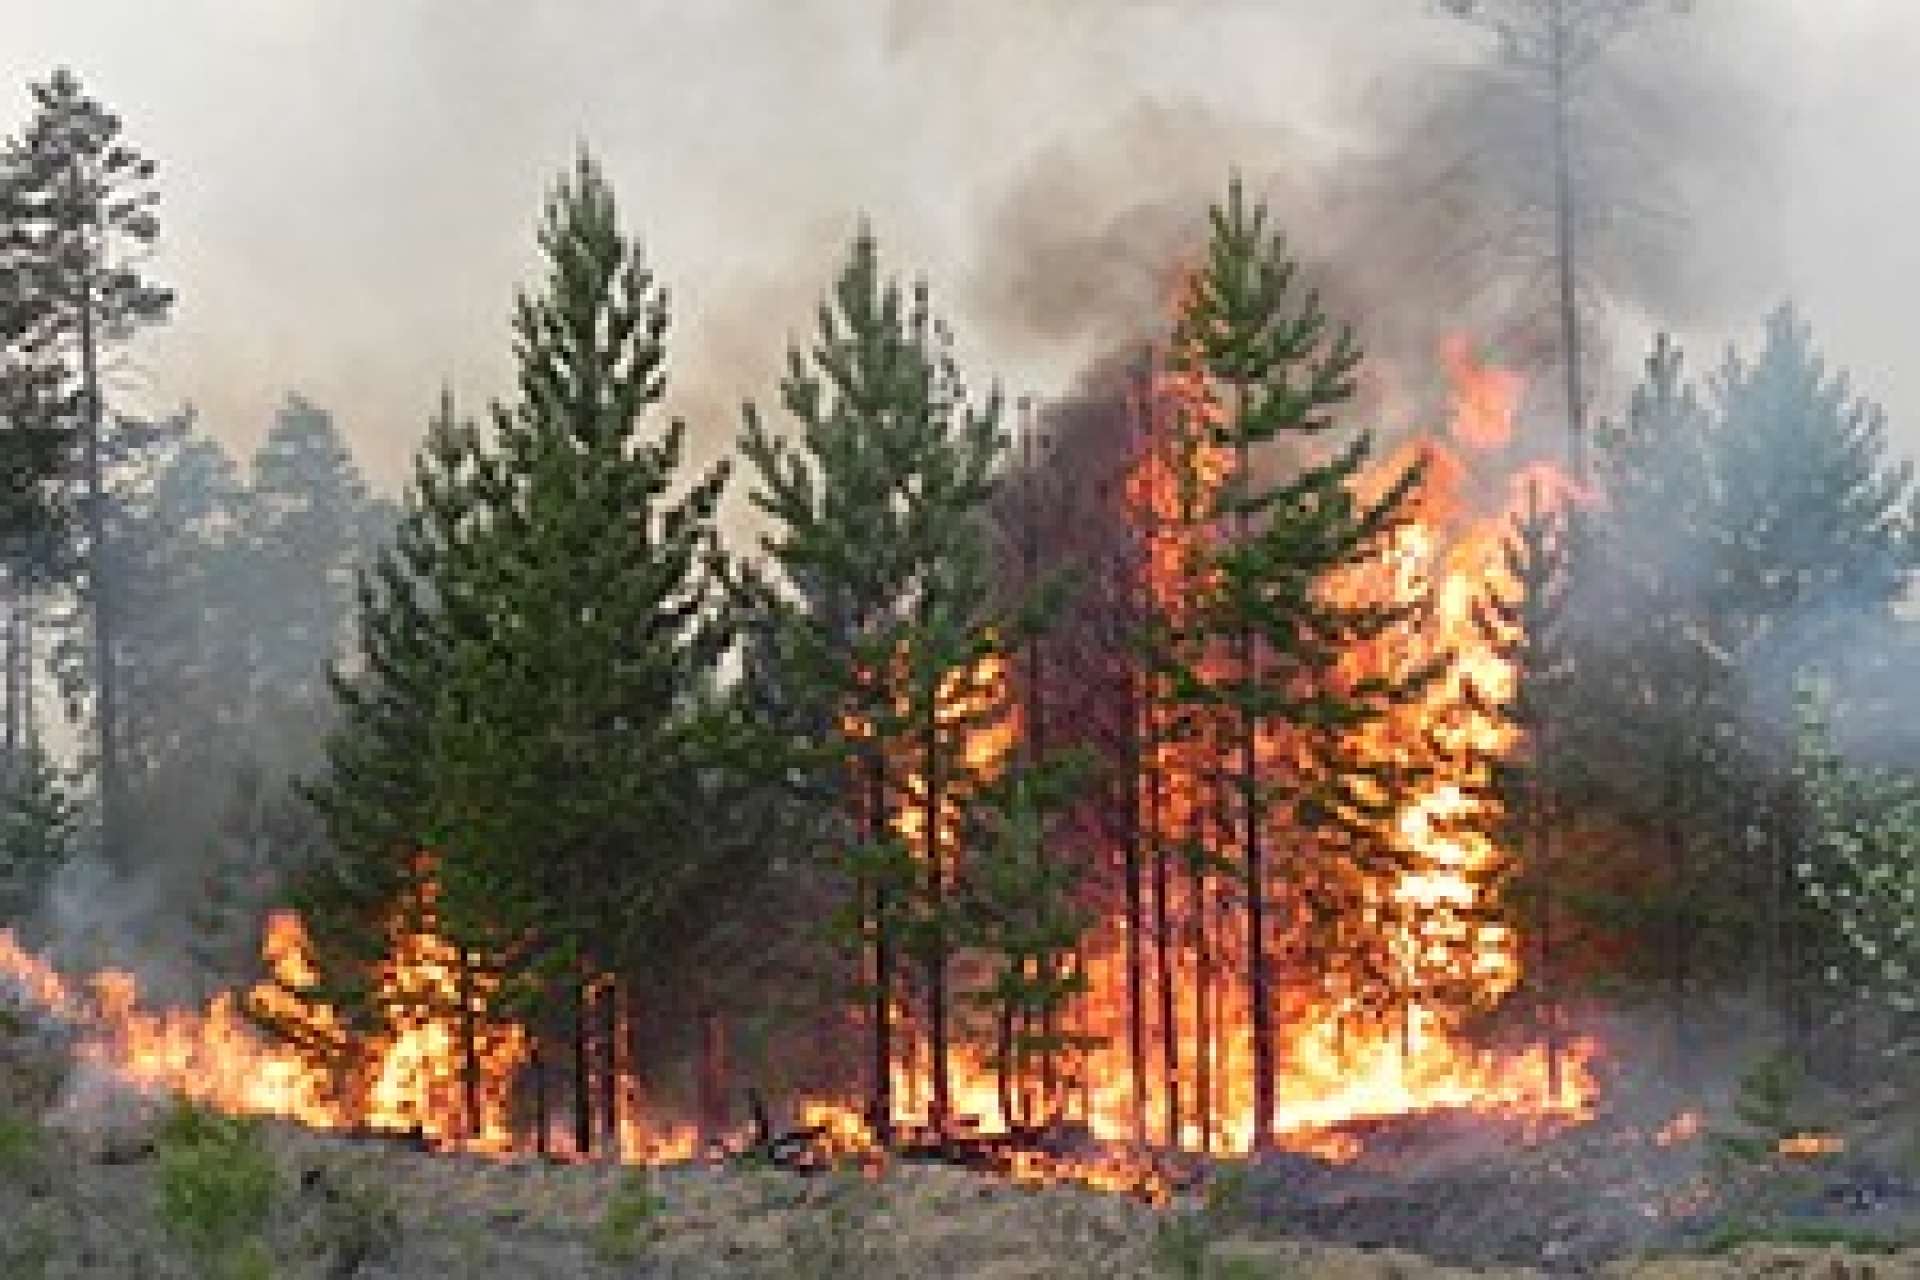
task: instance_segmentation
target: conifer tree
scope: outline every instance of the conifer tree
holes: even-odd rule
[[[1316,293],[1299,289],[1295,267],[1262,206],[1252,204],[1236,179],[1225,201],[1211,208],[1209,246],[1174,334],[1174,359],[1206,381],[1213,442],[1232,453],[1234,469],[1211,514],[1223,531],[1202,623],[1229,657],[1224,676],[1188,668],[1176,673],[1182,696],[1225,717],[1233,755],[1229,784],[1234,800],[1232,849],[1243,903],[1254,1081],[1253,1142],[1265,1150],[1273,1144],[1279,1062],[1270,910],[1278,884],[1302,882],[1302,868],[1274,866],[1268,845],[1276,815],[1286,812],[1301,831],[1348,824],[1357,830],[1381,815],[1380,783],[1336,758],[1342,738],[1416,691],[1433,673],[1411,672],[1406,680],[1366,677],[1344,688],[1333,669],[1352,648],[1407,618],[1405,606],[1342,604],[1324,591],[1335,573],[1378,558],[1404,515],[1420,469],[1399,474],[1375,500],[1357,493],[1355,480],[1371,453],[1368,433],[1274,485],[1257,483],[1252,455],[1279,442],[1325,437],[1335,425],[1331,412],[1351,397],[1359,351],[1348,331],[1331,331]],[[1290,731],[1299,741],[1291,777],[1274,767],[1265,744]]]
[[[1642,849],[1654,860],[1625,873],[1620,887],[1596,896],[1595,910],[1651,943],[1635,949],[1655,966],[1634,976],[1661,980],[1667,991],[1675,1062],[1686,1061],[1691,998],[1713,946],[1725,940],[1726,930],[1700,913],[1710,856],[1724,848],[1715,835],[1714,798],[1731,782],[1726,744],[1735,674],[1711,634],[1703,608],[1706,587],[1717,569],[1705,519],[1714,489],[1711,419],[1684,374],[1682,353],[1668,338],[1657,339],[1623,420],[1597,433],[1596,477],[1605,501],[1582,525],[1573,588],[1580,675],[1568,724],[1576,755],[1607,763],[1592,774],[1589,799],[1612,820],[1627,864]]]
[[[1563,886],[1555,839],[1569,820],[1572,764],[1563,732],[1575,670],[1568,632],[1569,513],[1551,506],[1535,484],[1503,547],[1503,562],[1512,593],[1494,595],[1476,606],[1476,623],[1489,649],[1511,678],[1505,693],[1471,686],[1467,693],[1474,706],[1507,731],[1511,741],[1485,765],[1496,846],[1512,851],[1502,894],[1509,919],[1529,945],[1524,969],[1528,998],[1545,1046],[1549,1097],[1561,1097],[1564,1062]]]
[[[326,831],[326,849],[294,875],[287,898],[308,925],[319,982],[286,995],[333,1006],[360,1043],[387,1030],[384,1013],[373,1000],[378,967],[389,950],[397,908],[421,898],[434,811],[429,766],[436,718],[454,657],[485,634],[485,606],[475,601],[469,549],[483,526],[491,485],[481,463],[479,433],[444,395],[417,452],[392,541],[357,578],[358,670],[329,669],[328,679],[338,705],[338,719],[326,742],[324,770],[302,788]],[[324,1064],[350,1073],[355,1064],[328,1061],[338,1045],[312,1047]]]
[[[1897,616],[1920,562],[1912,464],[1891,457],[1884,415],[1820,358],[1808,326],[1790,304],[1769,315],[1760,349],[1749,359],[1730,352],[1708,383],[1714,485],[1705,520],[1714,570],[1702,592],[1701,611],[1718,654],[1739,677],[1727,713],[1723,751],[1737,772],[1747,799],[1736,818],[1752,838],[1746,881],[1760,891],[1748,899],[1767,904],[1760,926],[1763,951],[1772,958],[1773,991],[1803,1059],[1811,1053],[1814,991],[1843,941],[1822,925],[1791,869],[1806,841],[1804,805],[1792,776],[1792,686],[1796,673],[1817,665],[1827,676],[1850,723],[1869,721],[1902,678],[1887,666],[1902,624]]]
[[[58,354],[75,381],[41,390],[66,399],[79,430],[81,499],[78,505],[86,544],[86,593],[91,615],[97,758],[103,848],[109,858],[120,857],[122,789],[113,635],[117,614],[106,580],[109,496],[105,468],[109,420],[101,371],[108,352],[144,327],[165,319],[173,301],[171,292],[150,282],[141,263],[158,236],[154,164],[124,140],[122,120],[85,92],[72,72],[62,68],[32,87],[36,114],[7,144],[0,168],[0,200],[9,210],[1,251],[35,318],[29,346]]]
[[[986,788],[975,805],[981,830],[969,848],[974,860],[967,888],[966,943],[990,958],[993,974],[971,1000],[990,1015],[992,1029],[985,1058],[995,1071],[1002,1122],[1010,1130],[1056,1119],[1066,1105],[1060,1065],[1074,1054],[1095,1046],[1064,1030],[1064,1013],[1089,990],[1085,974],[1073,963],[1096,917],[1085,894],[1092,867],[1066,845],[1062,817],[1077,791],[1078,756],[1055,754],[1035,763],[1023,762]]]
[[[257,751],[278,756],[288,764],[303,763],[308,747],[300,728],[317,718],[328,694],[325,675],[328,664],[345,657],[351,644],[355,574],[389,532],[391,512],[373,497],[330,413],[295,394],[276,413],[267,435],[253,456],[238,521],[241,616],[236,657],[250,675],[249,708]]]
[[[934,1121],[946,1122],[947,968],[955,942],[947,890],[957,866],[945,810],[980,783],[963,749],[995,697],[975,685],[982,662],[1005,641],[994,637],[986,507],[1005,448],[997,393],[971,404],[923,284],[908,290],[882,276],[875,239],[863,228],[819,318],[819,333],[809,350],[791,350],[780,399],[795,428],[789,441],[749,406],[741,446],[758,482],[751,499],[776,525],[763,541],[768,572],[740,584],[757,614],[770,619],[777,662],[806,705],[820,709],[825,737],[795,744],[801,767],[836,779],[837,823],[819,852],[850,893],[840,922],[864,972],[853,993],[869,1016],[869,1117],[883,1141],[891,1132],[897,1005],[906,989],[902,960],[915,960],[933,1060]]]
[[[484,626],[453,657],[429,749],[435,772],[435,831],[443,839],[440,900],[447,915],[529,932],[541,942],[528,964],[568,1000],[574,1040],[574,1141],[584,1151],[594,1143],[585,1001],[604,974],[652,982],[673,972],[664,945],[685,913],[708,909],[685,895],[701,876],[711,816],[700,811],[701,777],[732,739],[728,718],[693,692],[707,687],[733,640],[718,597],[715,513],[729,470],[723,463],[686,475],[684,423],[652,424],[663,393],[667,299],[619,219],[613,191],[585,154],[550,196],[539,240],[549,271],[541,291],[520,297],[513,316],[519,369],[517,399],[496,407],[480,465],[494,483],[471,556]]]
[[[1912,464],[1891,455],[1884,412],[1856,394],[1845,375],[1830,370],[1813,344],[1810,328],[1790,304],[1769,315],[1760,349],[1749,359],[1730,351],[1707,387],[1714,421],[1711,462],[1714,484],[1710,515],[1714,569],[1704,599],[1717,645],[1755,680],[1754,727],[1772,729],[1773,759],[1784,759],[1792,721],[1792,681],[1809,663],[1824,659],[1832,674],[1845,664],[1857,690],[1872,671],[1836,661],[1886,631],[1920,561],[1912,513],[1916,492]]]

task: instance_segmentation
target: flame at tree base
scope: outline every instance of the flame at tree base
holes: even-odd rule
[[[532,1058],[532,1036],[511,1021],[477,1018],[493,989],[433,927],[430,868],[422,868],[423,896],[376,975],[375,1000],[390,1020],[379,1036],[354,1035],[334,1010],[292,994],[318,988],[303,922],[288,912],[268,917],[262,949],[271,978],[243,994],[223,993],[199,1011],[145,1012],[132,977],[112,971],[72,984],[0,930],[0,984],[79,1032],[79,1060],[133,1090],[176,1093],[219,1109],[281,1116],[318,1130],[380,1130],[415,1134],[437,1147],[507,1154],[533,1144],[513,1118],[514,1090]],[[1567,1044],[1554,1064],[1541,1047],[1502,1051],[1473,1048],[1438,1017],[1436,992],[1470,990],[1474,1009],[1496,1005],[1520,985],[1518,938],[1479,912],[1481,890],[1501,852],[1466,829],[1484,768],[1433,782],[1401,810],[1396,835],[1413,866],[1365,889],[1369,957],[1387,974],[1366,991],[1334,992],[1324,975],[1295,974],[1278,989],[1315,994],[1276,1012],[1280,1066],[1274,1127],[1282,1147],[1348,1160],[1363,1141],[1342,1127],[1444,1109],[1479,1110],[1553,1129],[1583,1120],[1595,1095],[1592,1042]],[[1123,921],[1106,921],[1083,957],[1093,994],[1067,1020],[1095,1046],[1060,1063],[1050,1114],[1119,1149],[1151,1137],[1168,1146],[1228,1154],[1248,1151],[1255,1131],[1246,985],[1227,966],[1243,942],[1207,883],[1154,888],[1161,909],[1194,906],[1206,957],[1184,949],[1165,971],[1148,974],[1146,1079],[1137,1086],[1128,1047]],[[1376,760],[1399,761],[1418,742],[1434,740],[1483,762],[1512,745],[1498,725],[1465,708],[1464,681],[1499,697],[1512,677],[1473,625],[1475,600],[1499,583],[1503,513],[1468,519],[1463,464],[1435,446],[1439,463],[1392,555],[1350,583],[1355,592],[1389,600],[1431,592],[1431,626],[1354,659],[1354,676],[1456,652],[1455,671],[1425,700],[1378,725],[1364,744]],[[1477,365],[1464,347],[1449,347],[1446,366],[1456,385],[1455,442],[1492,449],[1508,440],[1519,389],[1511,376]],[[691,1126],[655,1124],[623,1089],[614,1126],[622,1158],[644,1162],[691,1158],[699,1145]],[[1015,1152],[999,1170],[1022,1180],[1074,1180],[1140,1190],[1142,1163]],[[982,1061],[956,1048],[951,1111],[963,1133],[989,1133],[1001,1116],[1001,1083]],[[819,1100],[798,1107],[802,1127],[820,1129],[821,1150],[853,1157],[876,1153],[855,1107]],[[1164,848],[1211,820],[1198,788],[1169,788],[1156,839]],[[1159,537],[1149,543],[1148,571],[1169,599],[1179,598],[1187,548]],[[1149,770],[1171,778],[1205,776],[1206,766],[1182,753],[1217,746],[1203,741],[1159,747]],[[898,1064],[893,1089],[908,1123],[930,1093],[924,1062]],[[1151,505],[1172,491],[1149,457],[1136,477],[1135,501]],[[983,729],[982,751],[1011,751],[1010,724]],[[284,1044],[258,1030],[260,1021],[297,1033]],[[1537,468],[1509,477],[1517,489],[1541,478]]]
[[[244,995],[221,993],[200,1010],[144,1011],[133,976],[112,969],[73,983],[0,929],[0,990],[72,1031],[78,1064],[136,1094],[175,1094],[220,1110],[278,1116],[320,1131],[386,1131],[415,1134],[442,1149],[507,1154],[521,1148],[507,1122],[504,1100],[526,1057],[526,1036],[515,1027],[500,1035],[485,1064],[485,1120],[479,1135],[466,1134],[458,1088],[462,1056],[455,1017],[424,1015],[402,1034],[376,1046],[358,1106],[343,1098],[341,1083],[290,1046],[272,1043],[246,1010],[287,1012],[287,990],[310,982],[299,918],[278,912],[269,920],[265,953],[277,982],[263,982]],[[1451,1107],[1527,1113],[1549,1128],[1581,1119],[1595,1091],[1587,1069],[1594,1047],[1584,1044],[1573,1054],[1562,1100],[1545,1098],[1546,1067],[1538,1050],[1475,1053],[1439,1039],[1408,1047],[1375,1045],[1361,1058],[1322,1056],[1317,1082],[1291,1074],[1280,1114],[1283,1147],[1343,1159],[1358,1153],[1355,1140],[1338,1132],[1343,1123]],[[1144,1174],[1138,1162],[1015,1152],[1003,1172],[1024,1181],[1069,1180],[1139,1192]],[[821,1129],[820,1151],[852,1157],[873,1151],[875,1145],[855,1107],[814,1101],[798,1108],[802,1127]],[[684,1160],[696,1154],[692,1129],[681,1125],[647,1131],[629,1122],[622,1131],[623,1158],[642,1163]],[[961,1064],[955,1110],[985,1134],[999,1107],[992,1079]],[[1105,1092],[1096,1092],[1092,1112],[1063,1117],[1105,1145],[1131,1146],[1134,1134]],[[409,985],[442,976],[453,948],[431,936],[410,938],[403,949],[419,964]],[[1250,1133],[1244,1126],[1215,1135],[1215,1150],[1245,1151]],[[338,1035],[338,1020],[324,1006],[304,1010],[310,1026]],[[1327,1047],[1304,1042],[1295,1048],[1327,1056]]]

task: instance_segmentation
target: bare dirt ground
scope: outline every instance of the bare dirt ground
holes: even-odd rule
[[[1473,1117],[1427,1116],[1378,1129],[1363,1160],[1339,1166],[1301,1156],[1218,1169],[1166,1207],[1079,1186],[1026,1187],[954,1168],[895,1162],[876,1176],[853,1168],[807,1175],[769,1168],[693,1164],[646,1170],[422,1153],[400,1142],[319,1135],[278,1123],[243,1127],[234,1147],[211,1146],[212,1160],[183,1163],[161,1113],[147,1107],[74,1128],[58,1107],[72,1083],[59,1046],[18,1028],[0,1038],[0,1277],[122,1277],[158,1280],[442,1280],[446,1278],[742,1277],[1021,1280],[1151,1277],[1328,1277],[1332,1280],[1577,1274],[1650,1280],[1809,1276],[1848,1280],[1920,1275],[1920,1250],[1863,1252],[1864,1235],[1912,1239],[1914,1196],[1859,1162],[1886,1164],[1863,1133],[1854,1165],[1836,1162],[1783,1201],[1802,1237],[1839,1236],[1855,1246],[1752,1244],[1709,1258],[1711,1228],[1729,1220],[1726,1194],[1703,1189],[1698,1145],[1655,1143],[1642,1127],[1602,1121],[1543,1140],[1522,1141]],[[1911,1115],[1878,1117],[1882,1145],[1913,1142]],[[257,1187],[240,1174],[257,1155]]]

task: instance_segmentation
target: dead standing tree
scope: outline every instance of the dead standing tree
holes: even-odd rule
[[[1481,116],[1483,138],[1517,138],[1515,175],[1533,175],[1509,193],[1518,225],[1511,229],[1524,255],[1536,258],[1542,246],[1551,265],[1553,323],[1566,417],[1568,465],[1576,483],[1587,480],[1587,402],[1582,317],[1588,303],[1587,244],[1604,230],[1597,222],[1605,210],[1618,213],[1621,202],[1595,200],[1588,185],[1601,185],[1586,163],[1592,139],[1605,128],[1595,85],[1599,65],[1615,42],[1659,7],[1685,13],[1691,0],[1440,0],[1447,12],[1491,31],[1499,45],[1496,71],[1508,79],[1509,94],[1479,100],[1489,111]],[[1658,196],[1628,209],[1629,215],[1662,220],[1668,213]]]

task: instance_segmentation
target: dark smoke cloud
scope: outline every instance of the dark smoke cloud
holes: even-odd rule
[[[974,299],[990,329],[1047,345],[1132,341],[1163,326],[1178,269],[1199,256],[1205,208],[1235,171],[1266,201],[1335,318],[1355,325],[1373,358],[1374,411],[1403,412],[1431,383],[1442,336],[1464,332],[1482,338],[1501,362],[1544,374],[1558,351],[1551,264],[1551,192],[1544,84],[1507,66],[1465,26],[1402,56],[1396,75],[1351,92],[1338,136],[1196,99],[1136,103],[1038,152],[982,219]],[[1745,11],[1739,18],[1654,19],[1615,50],[1579,105],[1580,253],[1592,348],[1618,347],[1611,390],[1633,372],[1646,328],[1712,332],[1746,322],[1783,287],[1781,105],[1763,74],[1787,35],[1779,22]],[[1054,12],[1084,22],[1086,7],[1062,2]],[[921,26],[931,22],[926,6],[902,6]]]

